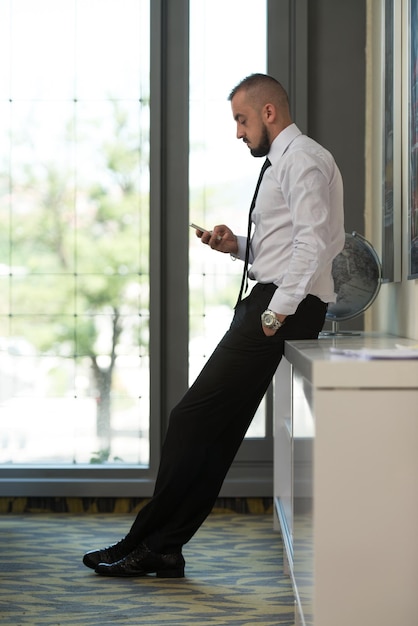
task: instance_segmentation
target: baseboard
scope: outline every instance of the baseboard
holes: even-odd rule
[[[0,514],[19,514],[52,513],[93,514],[105,513],[122,514],[135,514],[150,500],[147,498],[107,498],[103,497],[97,498],[89,497],[85,498],[69,497],[0,497]],[[273,499],[265,497],[261,498],[218,498],[211,513],[220,514],[236,513],[245,514],[273,514]]]

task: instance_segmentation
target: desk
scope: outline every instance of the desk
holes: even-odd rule
[[[418,360],[365,360],[331,355],[330,348],[394,348],[396,344],[411,345],[417,342],[396,337],[359,335],[350,337],[322,338],[317,341],[286,342],[285,355],[275,377],[274,418],[274,492],[276,525],[280,526],[285,547],[287,570],[291,576],[295,594],[295,621],[302,626],[418,626]]]

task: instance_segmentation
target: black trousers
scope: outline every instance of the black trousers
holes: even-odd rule
[[[260,315],[267,308],[276,286],[257,284],[248,296],[237,305],[231,325],[194,383],[171,413],[153,496],[149,503],[138,513],[128,536],[134,546],[143,541],[153,550],[165,553],[180,551],[182,546],[189,541],[210,512],[218,495],[225,477],[259,405],[270,383],[283,354],[284,341],[288,339],[316,339],[325,319],[326,305],[314,296],[308,296],[273,337],[266,337],[262,331]]]

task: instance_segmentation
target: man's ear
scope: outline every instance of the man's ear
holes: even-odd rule
[[[271,123],[275,121],[276,119],[276,109],[274,105],[270,103],[268,103],[264,105],[263,110],[263,118],[266,123]]]

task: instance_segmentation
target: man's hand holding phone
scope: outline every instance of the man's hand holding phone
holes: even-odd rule
[[[191,222],[190,226],[196,230],[196,234],[204,244],[208,245],[213,249],[225,253],[230,253],[234,254],[238,252],[238,248],[237,239],[233,232],[225,225],[221,225],[215,226],[213,230],[208,230]]]

